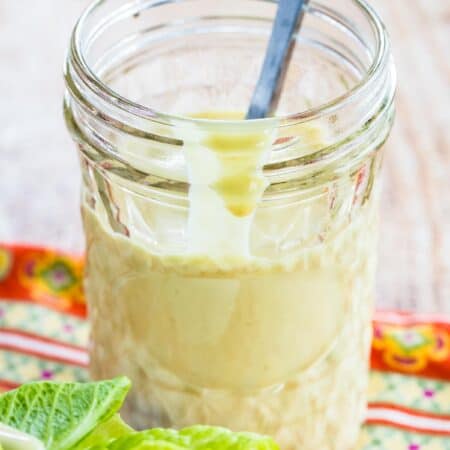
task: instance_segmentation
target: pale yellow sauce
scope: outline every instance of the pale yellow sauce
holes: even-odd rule
[[[255,209],[267,184],[262,175],[261,170],[258,170],[261,163],[262,154],[267,150],[269,144],[266,134],[255,132],[235,135],[215,132],[208,135],[202,142],[204,146],[215,153],[219,159],[222,170],[222,174],[212,187],[222,198],[228,210],[236,217],[244,217],[250,215]],[[191,115],[192,117],[213,120],[236,120],[243,119],[244,114],[239,112],[224,111],[220,112],[209,111]]]
[[[374,267],[374,219],[371,204],[367,205],[352,222],[329,216],[330,203],[327,195],[317,196],[305,204],[287,203],[283,207],[251,216],[259,204],[266,183],[261,170],[261,153],[267,150],[267,137],[257,132],[243,135],[206,134],[200,146],[217,154],[221,170],[212,187],[224,202],[232,220],[252,218],[253,244],[263,248],[273,245],[262,231],[277,225],[287,244],[316,232],[319,226],[328,232],[319,244],[300,246],[286,256],[227,254],[189,253],[167,254],[150,251],[131,229],[131,238],[112,232],[103,213],[84,207],[84,223],[87,239],[88,256],[86,289],[93,326],[92,374],[97,379],[124,373],[132,379],[134,388],[124,412],[137,427],[164,426],[181,427],[198,423],[226,426],[236,430],[248,430],[272,435],[284,450],[345,450],[354,444],[364,412]],[[157,203],[148,202],[143,220],[151,224],[156,216],[163,230],[167,212]],[[350,197],[352,185],[341,194]],[[133,205],[133,199],[127,195],[125,202]],[[159,229],[155,227],[150,230],[157,236]],[[204,204],[204,214],[208,214],[208,204]]]

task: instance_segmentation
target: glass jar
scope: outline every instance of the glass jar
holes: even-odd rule
[[[123,1],[96,1],[82,16],[74,30],[66,65],[65,117],[79,151],[83,176],[82,207],[87,244],[86,290],[92,327],[91,374],[96,379],[126,374],[134,383],[123,415],[136,427],[170,426],[181,427],[202,422],[272,435],[284,450],[350,449],[355,443],[365,410],[376,257],[378,177],[382,150],[393,120],[394,73],[386,32],[376,13],[361,0],[310,2],[296,44],[275,117],[253,121],[238,120],[248,106],[258,76],[276,9],[276,2],[260,0]]]

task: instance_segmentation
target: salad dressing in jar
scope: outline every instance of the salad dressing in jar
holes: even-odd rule
[[[276,5],[261,1],[119,2],[113,0],[95,3],[82,17],[75,30],[67,64],[66,120],[79,149],[83,178],[82,207],[87,246],[86,290],[92,327],[91,374],[97,379],[125,374],[134,382],[124,414],[133,426],[145,428],[157,426],[182,427],[202,423],[272,435],[284,450],[348,450],[355,444],[365,408],[376,260],[378,176],[383,146],[393,119],[394,77],[386,33],[377,15],[362,1],[310,2],[287,75],[276,117],[246,122],[235,111],[246,110],[264,53]]]

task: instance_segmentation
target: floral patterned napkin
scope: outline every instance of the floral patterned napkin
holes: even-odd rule
[[[87,380],[88,356],[86,350],[89,329],[81,282],[83,267],[82,258],[57,251],[35,247],[0,244],[0,390],[9,390],[27,381],[40,379],[65,380]],[[377,312],[374,321],[374,336],[371,361],[372,365],[366,423],[361,433],[361,440],[357,450],[450,450],[450,317],[428,316],[394,312]]]

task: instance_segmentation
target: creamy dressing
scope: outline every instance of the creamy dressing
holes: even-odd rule
[[[118,374],[128,374],[134,386],[125,409],[126,416],[136,427],[167,426],[181,427],[198,423],[226,426],[234,430],[247,430],[272,435],[284,450],[344,450],[354,444],[364,412],[374,270],[375,219],[371,201],[350,221],[329,216],[330,203],[326,195],[312,198],[306,206],[298,204],[255,215],[267,183],[261,171],[274,136],[257,132],[233,135],[208,133],[206,129],[199,141],[187,136],[186,156],[190,183],[188,229],[188,248],[184,253],[168,254],[152,251],[131,231],[131,238],[111,231],[104,213],[84,204],[83,213],[88,252],[86,289],[93,326],[91,368],[94,378],[106,378]],[[284,223],[300,238],[324,222],[327,232],[313,245],[298,245],[284,256],[252,255],[249,240],[263,238],[252,235],[252,230],[268,230],[276,223]],[[165,216],[160,204],[147,202],[143,220]],[[351,200],[353,186],[349,184],[340,195]],[[323,133],[312,130],[310,146],[321,145],[314,140]],[[233,153],[248,148],[248,155],[239,157]],[[134,203],[133,197],[121,202]]]
[[[189,212],[188,237],[190,254],[205,254],[216,257],[233,256],[249,256],[250,227],[255,209],[261,198],[268,183],[263,174],[263,167],[268,158],[274,135],[256,124],[249,132],[248,127],[236,126],[232,133],[210,131],[211,125],[199,124],[194,131],[188,130],[181,133],[185,142],[184,149],[190,186],[189,195]],[[218,119],[224,117],[237,120],[242,118],[243,114],[229,112],[221,113],[208,112],[200,114],[194,114],[196,118]]]

